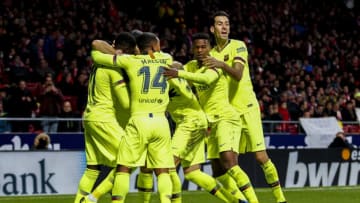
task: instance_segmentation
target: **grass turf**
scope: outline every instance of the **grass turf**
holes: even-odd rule
[[[355,187],[332,187],[310,188],[284,189],[285,196],[286,196],[288,203],[339,203],[337,202],[346,203],[360,202],[360,186]],[[74,195],[48,195],[46,196],[22,196],[0,197],[0,203],[5,203],[73,203]],[[203,191],[183,191],[183,203],[198,203],[202,202],[221,203],[221,201]],[[275,201],[270,190],[271,189],[257,189],[256,190],[260,203],[275,203]],[[130,193],[127,197],[127,203],[139,203],[139,193]],[[110,195],[106,195],[100,199],[99,203],[110,203]],[[154,192],[151,203],[156,203],[160,202],[156,193]]]

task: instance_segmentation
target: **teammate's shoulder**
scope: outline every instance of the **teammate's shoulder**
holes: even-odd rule
[[[188,61],[183,67],[185,68],[183,69],[189,72],[195,72],[198,68],[198,64],[197,60],[192,60]]]
[[[126,54],[119,54],[115,56],[117,57],[115,58],[122,60],[122,61],[127,60],[134,57],[136,55]]]
[[[167,57],[170,58],[168,57],[172,58],[172,57],[169,53],[161,51],[155,53],[158,55],[163,57]]]
[[[235,39],[231,39],[230,42],[231,44],[238,45],[246,47],[246,45],[244,41]]]
[[[238,53],[247,51],[247,47],[244,41],[233,39],[232,38],[230,42],[231,44],[231,48],[232,46],[235,50],[236,49],[237,54]]]
[[[188,66],[192,66],[197,65],[198,61],[197,63],[197,60],[194,59],[189,61],[184,65]]]
[[[122,55],[117,55],[124,58],[133,58],[137,56],[133,54],[120,54]]]

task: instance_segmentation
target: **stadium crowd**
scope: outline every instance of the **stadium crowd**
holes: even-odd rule
[[[263,1],[219,0],[199,1],[187,0],[139,1],[136,7],[124,1],[113,2],[109,0],[92,1],[88,0],[64,0],[46,1],[6,0],[1,3],[0,16],[0,117],[39,117],[52,118],[73,115],[80,118],[86,104],[88,78],[92,63],[90,56],[91,40],[96,39],[105,39],[110,41],[120,32],[136,29],[154,32],[159,36],[163,50],[173,55],[174,59],[184,63],[193,57],[190,51],[192,34],[201,31],[209,32],[209,22],[211,11],[221,9],[229,12],[232,17],[231,38],[243,40],[247,44],[249,52],[249,62],[255,91],[258,97],[262,112],[263,120],[297,121],[301,117],[315,117],[334,116],[341,122],[357,122],[355,108],[360,106],[360,42],[359,37],[360,25],[359,4],[351,5],[355,1],[329,1],[285,0]],[[11,131],[32,131],[38,128],[58,128],[50,123],[37,126],[26,123],[13,123]],[[347,132],[360,132],[358,125],[349,125]],[[69,100],[72,107],[69,113],[64,112],[63,107],[65,100],[68,108]],[[0,122],[1,131],[9,131],[8,127]],[[292,125],[283,125],[279,128],[290,128]],[[282,131],[290,129],[276,129]]]

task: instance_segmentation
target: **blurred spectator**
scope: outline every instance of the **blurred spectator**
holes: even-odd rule
[[[16,83],[20,80],[27,80],[32,77],[30,77],[30,68],[26,66],[19,55],[15,55],[9,65],[10,70],[9,75],[10,73],[9,77],[10,81]]]
[[[43,118],[44,119],[41,123],[44,132],[50,133],[51,132],[57,132],[58,125],[58,121],[55,119],[61,114],[61,110],[63,102],[63,96],[61,90],[59,89],[54,85],[52,77],[49,75],[45,77],[45,80],[42,87],[42,92],[40,96],[39,97],[40,108],[39,117]]]
[[[290,1],[222,1],[218,0],[202,1],[169,0],[163,1],[139,1],[139,6],[134,6],[125,1],[19,1],[10,0],[0,3],[0,80],[10,86],[23,76],[31,82],[41,82],[49,72],[56,78],[55,85],[66,95],[79,95],[76,109],[83,110],[86,102],[87,76],[90,66],[89,57],[92,38],[109,39],[118,32],[136,29],[158,33],[161,43],[162,49],[172,54],[176,60],[185,61],[191,57],[189,36],[194,32],[202,31],[209,32],[209,18],[212,12],[219,9],[228,11],[233,25],[230,37],[245,41],[248,48],[250,69],[254,83],[254,89],[265,110],[270,102],[286,102],[291,120],[296,120],[308,111],[311,116],[322,116],[318,108],[324,106],[323,116],[335,116],[340,120],[344,100],[356,99],[356,107],[360,107],[359,100],[353,97],[360,89],[359,35],[360,31],[359,5],[355,3],[351,6],[345,6],[344,1],[327,1],[323,0],[311,1],[294,0]],[[268,111],[263,110],[264,117],[268,116]],[[47,7],[39,11],[39,6]],[[6,111],[7,103],[3,102]],[[328,104],[332,103],[330,111]],[[152,11],[157,10],[156,16]],[[287,95],[283,99],[283,92]]]
[[[336,116],[337,120],[342,120],[341,110],[340,109],[340,105],[338,103],[334,103],[333,106],[333,111],[335,114],[335,118]]]
[[[324,117],[324,106],[322,105],[318,105],[316,109],[315,107],[315,111],[313,117]]]
[[[355,112],[355,108],[353,102],[349,101],[348,102],[347,100],[346,105],[341,111],[341,115],[342,121],[348,121],[352,122],[357,121],[356,113]]]
[[[325,108],[323,112],[324,114],[324,116],[329,117],[333,116],[336,117],[337,115],[337,114],[333,109],[333,102],[331,101],[327,101],[325,105]]]
[[[8,89],[7,85],[0,85],[0,100],[3,105],[3,108],[5,112],[8,112],[9,108],[9,98],[8,94],[9,88]]]
[[[36,103],[35,99],[29,90],[26,86],[26,82],[24,80],[20,80],[17,85],[11,92],[12,94],[10,95],[9,104],[9,110],[8,115],[9,117],[18,118],[26,118],[30,119],[36,107]],[[11,121],[12,131],[13,132],[29,132],[29,126],[32,122],[28,120],[23,120],[19,121]]]
[[[11,127],[8,121],[4,120],[0,120],[0,133],[6,133],[11,132]],[[0,100],[0,118],[2,118],[7,117],[7,113],[5,112],[4,111],[2,102]]]
[[[77,94],[76,89],[74,89],[74,79],[71,72],[65,72],[59,77],[58,78],[59,82],[58,83],[59,88],[62,90],[63,94],[64,95],[69,96],[73,96]]]
[[[288,121],[290,121],[291,120],[289,112],[287,108],[287,102],[284,102],[280,103],[280,104],[278,108],[279,114],[281,115],[282,121],[286,121],[280,124],[280,130],[281,132],[285,132],[288,131],[289,127],[289,125]]]
[[[78,111],[82,113],[85,109],[87,101],[88,89],[88,81],[89,75],[87,71],[86,70],[82,70],[77,78],[77,79],[74,85],[75,90],[77,94],[77,106]]]
[[[61,132],[80,132],[81,121],[67,120],[65,121],[59,121],[58,130],[56,131]],[[78,113],[72,110],[72,105],[70,101],[66,100],[65,100],[62,107],[62,111],[60,115],[58,116],[61,118],[81,118],[81,115]]]
[[[55,74],[54,70],[53,69],[49,67],[49,64],[45,58],[41,58],[43,59],[40,59],[40,63],[39,64],[36,68],[35,70],[37,79],[39,81],[43,80],[46,76],[50,74],[52,76],[56,75]]]
[[[329,148],[343,148],[354,149],[354,146],[347,141],[346,137],[344,132],[338,132],[336,135],[336,136],[332,142],[330,143]]]
[[[279,112],[279,108],[278,103],[273,103],[269,105],[268,109],[269,111],[266,117],[263,118],[264,120],[269,121],[279,121],[283,119],[280,113]],[[271,122],[263,125],[264,127],[264,131],[267,132],[273,132],[280,131],[281,125],[282,124],[273,123],[275,122]]]
[[[37,135],[34,140],[33,147],[32,149],[35,150],[47,150],[49,149],[49,145],[51,142],[49,135],[45,133],[41,133]]]
[[[354,95],[355,102],[356,108],[360,108],[360,90],[358,93],[357,91]]]

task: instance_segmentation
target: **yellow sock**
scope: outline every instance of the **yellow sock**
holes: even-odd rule
[[[140,202],[146,203],[150,203],[151,198],[153,190],[153,174],[151,173],[144,173],[140,172],[138,176],[137,183],[136,182],[138,191],[141,193],[142,201]]]
[[[171,202],[174,203],[181,203],[182,201],[181,190],[182,192],[182,186],[180,178],[175,168],[171,169],[169,169],[169,172],[172,183],[172,193]]]
[[[126,195],[127,195],[129,191],[130,177],[130,173],[118,172],[115,174],[114,187],[113,185],[112,196],[112,203],[121,203],[125,202]]]
[[[168,173],[162,173],[157,176],[158,186],[158,190],[160,198],[160,202],[163,203],[171,203],[171,202],[172,184],[170,176]]]
[[[235,199],[246,200],[245,196],[242,193],[239,189],[235,181],[229,174],[226,173],[218,177],[215,178],[223,185],[223,187],[235,197]]]
[[[277,202],[286,202],[279,180],[277,171],[275,166],[270,159],[264,164],[262,165],[261,166],[265,175],[266,182],[268,183],[268,184],[272,189],[273,194]]]
[[[88,195],[91,191],[97,179],[100,172],[99,170],[95,170],[86,168],[82,177],[80,180],[78,190],[75,198],[74,203],[78,203],[82,197]]]
[[[246,173],[237,165],[235,166],[234,166],[226,172],[236,181],[236,183],[240,190],[245,196],[249,203],[258,203],[258,200],[254,190]]]
[[[226,202],[232,202],[235,198],[220,185],[219,185],[213,177],[203,172],[198,169],[185,174],[185,178],[199,186],[211,194],[222,200]]]
[[[103,181],[93,190],[92,194],[94,198],[98,199],[105,194],[111,190],[113,186],[114,180],[115,169],[112,169]]]

